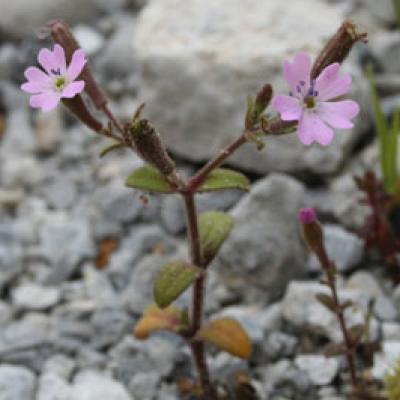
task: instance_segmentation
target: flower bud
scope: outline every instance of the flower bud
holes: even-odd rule
[[[314,209],[312,208],[303,208],[299,210],[298,217],[299,221],[302,226],[303,235],[306,243],[310,250],[318,255],[320,255],[323,250],[324,252],[324,241],[323,232]]]
[[[264,133],[278,136],[287,134],[292,133],[295,131],[298,125],[298,121],[284,121],[280,118],[278,117],[268,121],[266,120],[262,121],[262,126]]]
[[[265,111],[265,110],[268,106],[272,98],[273,94],[273,89],[271,85],[267,84],[263,86],[261,90],[257,93],[255,101],[255,107],[258,114],[259,115]]]
[[[366,43],[367,41],[367,33],[358,33],[356,25],[350,20],[345,20],[337,31],[326,44],[315,61],[311,73],[311,79],[316,79],[325,67],[333,63],[342,63],[348,55],[354,44],[360,41]]]
[[[162,142],[159,134],[150,123],[147,119],[134,119],[129,129],[136,149],[141,158],[146,162],[160,171],[163,175],[168,176],[172,174],[175,170],[176,166],[172,159],[169,156]]]
[[[62,46],[65,52],[67,62],[71,61],[73,53],[80,47],[68,25],[62,21],[58,20],[48,21],[45,27],[51,35],[55,43],[57,43]],[[84,89],[95,105],[97,109],[103,109],[107,102],[106,96],[104,94],[97,83],[87,63],[81,73],[81,77],[85,82],[85,89]]]

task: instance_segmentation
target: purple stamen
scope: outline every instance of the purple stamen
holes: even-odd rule
[[[298,84],[296,87],[296,91],[300,94],[301,94],[301,88]]]
[[[52,74],[60,76],[61,74],[60,68],[56,69],[55,71],[55,69],[51,69],[51,71],[50,71]]]
[[[305,86],[306,82],[304,80],[300,80],[300,84],[301,86]]]

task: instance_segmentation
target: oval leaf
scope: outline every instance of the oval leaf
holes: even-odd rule
[[[336,307],[335,303],[333,299],[330,295],[323,293],[318,293],[317,295],[316,293],[316,298],[319,302],[321,304],[329,310],[335,313]]]
[[[177,332],[185,326],[184,312],[172,306],[161,310],[158,306],[153,304],[148,307],[137,323],[134,329],[134,334],[137,339],[147,339],[151,332],[161,330],[167,330]]]
[[[156,170],[148,166],[144,166],[131,173],[128,177],[125,182],[126,186],[141,190],[150,192],[165,193],[174,193],[170,185],[163,175],[162,175]]]
[[[225,351],[237,357],[245,359],[249,358],[251,354],[251,345],[250,340],[246,332],[239,322],[234,319],[226,317],[213,320],[206,326],[199,331],[197,335],[198,337],[215,345]]]
[[[207,264],[211,262],[228,236],[233,226],[233,219],[229,214],[221,212],[212,211],[203,213],[199,216],[199,229],[200,243],[204,262]]]
[[[154,285],[154,297],[156,302],[159,307],[164,308],[168,306],[184,292],[192,283],[196,278],[201,270],[197,267],[188,263],[181,261],[174,261],[165,265],[156,278]]]
[[[221,190],[232,189],[237,189],[241,190],[248,191],[250,187],[250,183],[246,176],[238,172],[232,170],[220,168],[216,169],[209,173],[203,182],[196,191],[201,192],[199,193],[205,192]]]

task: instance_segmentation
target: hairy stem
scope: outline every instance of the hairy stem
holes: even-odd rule
[[[191,262],[198,267],[204,268],[202,261],[198,225],[198,220],[194,195],[194,191],[186,190],[183,194],[186,212],[188,238],[190,255]],[[193,340],[191,343],[191,350],[198,373],[200,382],[203,392],[204,400],[216,400],[216,395],[211,381],[206,359],[204,347],[204,342]],[[205,275],[201,275],[196,280],[193,287],[193,297],[191,323],[191,334],[194,336],[201,327],[203,315]]]
[[[185,190],[181,191],[185,204],[187,227],[187,234],[188,238],[191,262],[195,265],[205,270],[207,267],[202,259],[199,234],[198,225],[198,219],[195,200],[195,196],[196,190],[201,184],[209,173],[219,166],[231,155],[248,140],[246,134],[245,130],[241,135],[224,149],[213,159],[200,169],[198,173],[192,177],[186,185]],[[191,341],[191,350],[198,373],[200,382],[203,392],[203,396],[204,400],[217,400],[215,390],[212,384],[206,360],[204,342],[194,339]],[[202,325],[205,293],[205,275],[203,274],[197,278],[193,286],[191,325],[190,332],[192,339],[200,329]]]
[[[221,151],[215,158],[211,160],[196,173],[190,180],[188,185],[191,190],[195,191],[201,184],[209,173],[219,166],[240,147],[247,142],[246,131],[243,131],[239,137]]]
[[[344,315],[344,310],[339,300],[338,295],[335,274],[335,268],[330,261],[327,255],[325,248],[322,248],[318,255],[321,264],[326,273],[328,285],[331,291],[332,297],[334,304],[334,311],[338,320],[343,337],[344,343],[346,347],[346,357],[350,373],[351,382],[354,393],[357,393],[359,386],[358,377],[356,369],[355,354],[355,346],[351,339]]]

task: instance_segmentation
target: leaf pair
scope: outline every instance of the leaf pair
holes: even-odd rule
[[[227,169],[220,168],[215,170],[208,174],[206,178],[202,183],[197,190],[200,193],[230,189],[249,190],[250,184],[248,180],[243,174]],[[148,166],[143,166],[130,174],[126,180],[126,185],[133,188],[150,192],[170,194],[175,192],[168,182],[165,177],[156,170]]]
[[[250,340],[246,332],[239,322],[231,318],[225,317],[217,319],[211,321],[197,333],[195,340],[204,340],[237,357],[247,359],[251,354],[251,345]],[[166,330],[178,333],[189,328],[188,323],[188,317],[186,312],[180,310],[173,306],[163,309],[158,308],[156,305],[151,305],[146,310],[134,328],[134,335],[139,339],[146,339],[153,332],[161,330]]]

